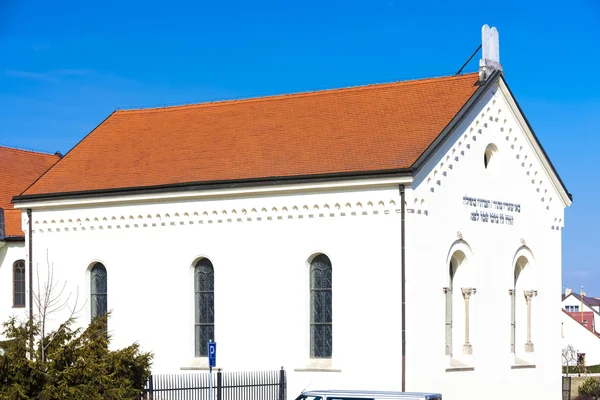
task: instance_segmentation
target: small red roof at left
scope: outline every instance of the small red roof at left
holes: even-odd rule
[[[42,175],[60,159],[60,155],[36,152],[0,146],[0,208],[5,209],[5,232],[6,236],[22,236],[20,212],[16,211],[11,201],[12,197],[19,195],[23,192]]]

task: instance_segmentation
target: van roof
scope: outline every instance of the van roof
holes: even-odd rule
[[[375,396],[379,399],[383,399],[387,398],[391,399],[398,398],[423,397],[428,398],[425,396],[442,396],[438,393],[414,392],[406,392],[384,391],[374,391],[370,390],[366,391],[360,390],[310,390],[302,393],[303,395],[307,395],[346,396]]]

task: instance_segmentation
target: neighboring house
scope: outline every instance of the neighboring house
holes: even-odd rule
[[[5,147],[0,146],[0,313],[1,323],[6,321],[10,316],[15,316],[24,320],[28,315],[25,282],[27,269],[26,260],[25,238],[22,229],[22,214],[20,210],[15,209],[11,203],[11,198],[27,189],[30,185],[59,160],[60,156]]]
[[[287,368],[290,399],[304,388],[366,388],[442,392],[445,400],[490,398],[559,398],[561,391],[559,357],[561,346],[556,288],[561,283],[561,233],[570,196],[508,88],[488,28],[480,73],[235,101],[114,112],[33,185],[13,199],[18,208],[33,214],[24,220],[25,238],[31,235],[34,263],[52,261],[56,280],[67,282],[66,292],[79,294],[88,304],[79,317],[80,325],[111,309],[109,329],[117,348],[137,340],[145,350],[154,351],[154,374],[207,369],[206,343],[213,338],[218,344],[217,366],[229,371]]]
[[[562,297],[562,326],[563,348],[571,344],[581,357],[586,365],[596,365],[600,364],[600,336],[598,330],[600,326],[600,314],[597,309],[600,305],[600,299],[586,296],[585,293],[578,294],[572,292],[568,287]]]
[[[572,292],[571,289],[567,288],[562,296],[562,308],[570,315],[593,332],[597,332],[600,327],[600,314],[599,310],[600,306],[600,299],[595,297],[587,297],[584,292],[580,294]]]

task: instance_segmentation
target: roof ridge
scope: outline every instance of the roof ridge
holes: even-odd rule
[[[11,146],[4,145],[0,144],[0,149],[5,149],[35,154],[40,155],[54,156],[59,157],[57,153],[59,152],[52,153],[43,151],[41,151],[28,149]]]
[[[285,98],[293,98],[325,95],[345,91],[349,92],[353,91],[375,89],[381,88],[387,86],[394,86],[398,85],[409,86],[420,84],[429,83],[433,81],[441,81],[466,78],[477,74],[477,72],[473,72],[460,75],[451,75],[421,78],[405,80],[352,86],[300,92],[283,94],[278,94],[255,97],[251,97],[240,99],[229,99],[203,102],[199,103],[183,104],[169,106],[140,108],[118,109],[114,112],[121,114],[134,113],[157,112],[175,111],[185,109],[227,105],[238,103],[245,103],[277,100]]]

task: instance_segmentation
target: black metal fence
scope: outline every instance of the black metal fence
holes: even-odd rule
[[[569,376],[563,376],[562,379],[562,399],[565,400],[570,400],[571,396],[571,377]]]
[[[143,400],[169,400],[173,399],[196,400],[286,400],[286,376],[284,368],[277,371],[225,372],[217,371],[213,376],[213,399],[209,399],[209,373],[192,373],[184,374],[152,375],[148,381],[143,395]]]

